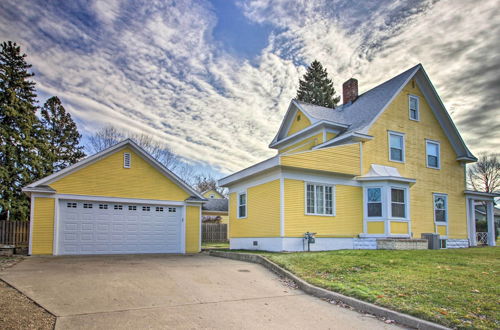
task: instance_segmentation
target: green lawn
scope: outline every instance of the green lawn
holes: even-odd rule
[[[220,243],[211,243],[203,242],[202,245],[202,249],[229,249],[229,244],[228,242]]]
[[[313,284],[328,289],[455,328],[465,328],[500,329],[500,248],[472,248],[468,249],[396,251],[372,250],[351,250],[303,253],[262,253],[266,257]]]

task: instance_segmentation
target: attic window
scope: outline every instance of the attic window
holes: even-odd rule
[[[299,113],[297,116],[297,121],[300,121],[301,120],[301,116]]]
[[[123,163],[124,168],[130,168],[131,166],[131,154],[129,153],[125,153],[124,152],[123,157],[124,165]]]

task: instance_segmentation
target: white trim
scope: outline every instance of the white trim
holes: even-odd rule
[[[386,211],[384,205],[385,196],[384,195],[384,187],[382,186],[367,186],[363,188],[364,204],[364,208],[365,210],[364,215],[365,221],[369,222],[370,221],[378,221],[385,220],[387,217]],[[380,189],[380,196],[381,212],[381,216],[369,216],[368,213],[368,189]]]
[[[183,209],[182,213],[183,212],[181,220],[182,223],[181,228],[181,253],[185,254],[186,252],[186,233],[187,213],[187,208],[188,204],[186,203],[184,203]],[[202,234],[200,230],[200,232],[200,237]]]
[[[405,133],[389,130],[387,131],[388,135],[388,151],[389,161],[400,163],[405,163]],[[400,137],[402,142],[402,150],[401,148],[402,156],[402,160],[400,160],[392,159],[391,154],[391,135]]]
[[[54,201],[55,205],[54,206],[54,218],[53,239],[53,255],[58,255],[59,253],[59,245],[58,241],[59,237],[59,227],[60,213],[59,198],[55,198]]]
[[[181,206],[185,205],[186,201],[157,200],[151,199],[125,198],[112,197],[102,196],[81,195],[65,194],[41,195],[38,194],[33,194],[34,197],[43,197],[63,199],[77,200],[90,201],[100,201],[122,203],[145,204],[172,205],[175,206]],[[187,203],[197,203],[197,201],[187,201]]]
[[[241,182],[235,184],[230,186],[228,190],[230,194],[233,192],[238,192],[249,188],[280,179],[281,175],[281,172],[278,168],[274,171],[260,174]]]
[[[399,221],[409,221],[409,192],[408,194],[409,189],[405,187],[395,186],[390,185],[389,189],[390,197],[389,202],[390,200],[390,205],[388,205],[388,214],[390,214],[389,218],[390,220]],[[392,213],[392,189],[398,190],[402,190],[404,193],[404,201],[405,217],[394,217]]]
[[[280,180],[280,236],[283,237],[285,236],[285,198],[284,177],[285,176],[281,175]]]
[[[435,140],[427,139],[425,139],[425,143],[426,143],[425,147],[426,152],[425,156],[426,162],[426,167],[432,169],[441,169],[441,159],[440,146],[440,142]],[[437,167],[430,166],[428,162],[428,156],[429,154],[428,149],[428,145],[431,144],[437,145],[437,150],[438,154],[437,158]]]
[[[409,119],[413,121],[420,121],[420,101],[419,96],[412,94],[408,94],[408,103]],[[417,103],[416,116],[418,116],[414,119],[411,115],[411,98],[416,99]]]
[[[334,128],[347,129],[349,125],[340,124],[329,121],[324,120],[320,120],[301,130],[292,134],[292,135],[286,137],[269,145],[270,148],[276,149],[280,149],[292,144],[297,143],[297,140],[302,140],[313,135],[320,134],[322,129],[329,128]],[[304,137],[305,134],[307,134],[307,137]]]
[[[218,185],[222,187],[226,187],[232,185],[236,182],[241,180],[246,179],[254,175],[273,168],[279,166],[279,155],[273,157],[256,164],[227,176],[223,178],[218,180]]]
[[[304,215],[309,216],[319,216],[336,217],[336,205],[335,201],[336,197],[335,185],[323,183],[324,182],[318,182],[304,181]],[[317,201],[316,192],[317,192],[316,187],[321,185],[323,188],[323,208],[325,213],[309,213],[307,210],[308,205],[307,200],[307,186],[311,184],[314,188],[314,208],[316,212],[316,199]],[[326,187],[332,187],[332,214],[327,214],[326,211]]]
[[[332,173],[330,174],[318,173],[314,173],[314,171],[307,171],[297,169],[293,169],[287,168],[288,169],[283,169],[282,174],[285,179],[289,179],[301,181],[308,181],[331,185],[342,185],[360,187],[362,186],[362,184],[353,179],[351,176]]]
[[[248,197],[247,190],[237,193],[237,218],[240,219],[246,219],[248,216]],[[240,206],[244,206],[245,208],[245,216],[242,217],[240,214]],[[240,197],[241,195],[245,195],[245,204],[243,205],[240,204]]]
[[[49,184],[80,169],[85,166],[87,166],[127,146],[129,146],[138,154],[169,179],[181,187],[185,191],[191,195],[198,197],[201,201],[205,201],[205,198],[176,175],[155,159],[142,148],[129,138],[102,151],[84,159],[66,168],[39,180],[25,187],[27,190],[43,184]]]
[[[30,206],[30,224],[29,241],[28,254],[31,255],[32,255],[32,247],[33,235],[34,219],[35,201],[35,197],[32,195],[30,198],[31,201]]]
[[[448,226],[449,221],[449,217],[448,212],[449,212],[448,207],[448,194],[442,193],[433,193],[433,200],[432,198],[433,206],[433,211],[434,215],[433,216],[435,225],[438,226],[444,226],[444,225]],[[444,222],[442,221],[438,221],[437,222],[435,213],[436,215],[435,198],[438,197],[444,197],[445,199],[445,216],[446,220]]]
[[[337,136],[330,140],[316,146],[312,148],[315,150],[325,148],[333,145],[338,143],[340,144],[344,144],[368,141],[373,139],[373,136],[358,132],[350,132],[352,133],[342,134],[339,136]],[[345,143],[341,142],[345,140],[352,138],[353,138],[353,141],[349,141]]]

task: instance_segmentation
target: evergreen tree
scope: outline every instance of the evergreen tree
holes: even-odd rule
[[[45,129],[46,136],[49,147],[49,152],[46,161],[48,165],[47,171],[51,172],[55,172],[75,163],[84,157],[83,146],[79,146],[81,135],[78,131],[75,123],[72,119],[70,114],[67,113],[60,100],[57,96],[53,96],[45,102],[41,110],[42,123]]]
[[[331,108],[335,108],[340,100],[340,96],[335,96],[336,91],[334,89],[332,80],[328,78],[328,74],[326,68],[324,68],[318,60],[314,60],[307,70],[302,79],[299,80],[299,87],[296,98],[297,100],[317,105]]]
[[[28,70],[32,67],[25,62],[26,55],[21,53],[20,48],[16,43],[9,41],[0,43],[0,206],[4,214],[8,212],[11,218],[18,220],[24,220],[28,218],[29,210],[29,203],[27,198],[21,191],[22,187],[45,175],[45,167],[42,155],[46,152],[46,144],[43,139],[43,129],[36,115],[37,108],[36,104],[35,83],[29,79],[35,75]]]

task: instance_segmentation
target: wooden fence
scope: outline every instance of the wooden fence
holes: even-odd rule
[[[30,223],[27,221],[4,221],[0,221],[0,244],[12,245],[19,246],[28,246],[29,242],[29,233]]]
[[[228,224],[212,223],[202,223],[202,242],[212,243],[217,242],[226,242],[228,235],[227,230]]]

